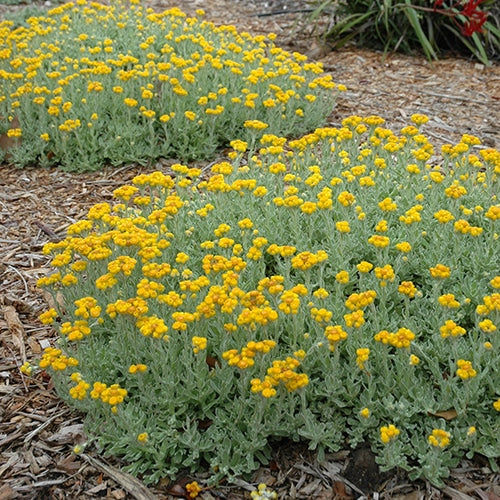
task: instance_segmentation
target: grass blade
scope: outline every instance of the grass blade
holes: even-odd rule
[[[432,45],[425,34],[421,26],[416,10],[412,8],[411,4],[411,0],[404,0],[408,7],[403,9],[418,38],[422,48],[429,59],[437,59],[437,55]]]

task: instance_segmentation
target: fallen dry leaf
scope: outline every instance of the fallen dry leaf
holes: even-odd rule
[[[452,420],[457,417],[457,413],[456,410],[452,408],[452,409],[444,411],[436,412],[437,413],[429,412],[427,414],[437,417],[443,418],[448,421]]]
[[[13,306],[18,313],[25,314],[29,314],[33,312],[33,306],[26,301],[10,295],[6,295],[0,298],[0,304],[8,306]]]
[[[111,496],[116,500],[123,500],[127,495],[124,490],[114,490],[111,492]]]
[[[12,489],[10,485],[6,484],[2,485],[4,486],[0,486],[0,500],[12,500],[18,497],[19,495],[16,491]]]
[[[38,356],[39,355],[41,354],[42,350],[39,343],[36,339],[32,337],[28,337],[27,342],[34,355]]]
[[[56,468],[70,475],[74,474],[82,467],[82,462],[76,459],[76,456],[73,454],[71,454],[56,464]]]
[[[187,491],[184,487],[179,484],[174,484],[168,491],[169,494],[175,497],[185,498],[189,497]]]
[[[118,489],[111,492],[111,496],[116,500],[123,500],[125,497],[126,499],[126,493],[125,491],[121,489]]]
[[[107,491],[108,486],[106,481],[103,482],[90,489],[86,491],[86,493],[91,495],[102,496],[101,493],[105,491]]]
[[[31,448],[29,448],[23,452],[23,457],[25,462],[29,464],[30,471],[34,476],[38,475],[41,471],[42,470],[35,457]]]
[[[60,428],[60,430],[45,440],[58,445],[66,444],[70,444],[74,443],[77,439],[81,439],[84,435],[83,424],[75,424]]]
[[[5,320],[7,324],[8,330],[12,336],[12,341],[19,351],[24,364],[27,361],[26,354],[24,338],[25,337],[25,333],[23,325],[19,318],[18,314],[16,310],[13,306],[8,305],[4,305],[2,308],[2,312]]]
[[[348,494],[346,488],[346,484],[341,481],[334,481],[333,486],[334,499],[335,498],[341,500],[351,500],[353,499],[352,495]]]

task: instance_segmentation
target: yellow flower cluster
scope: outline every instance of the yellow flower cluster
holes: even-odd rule
[[[390,242],[390,239],[386,236],[375,234],[376,235],[372,235],[368,240],[368,244],[369,243],[378,248],[384,248],[388,246]]]
[[[482,315],[486,315],[495,312],[500,311],[500,293],[494,293],[483,297],[483,303],[478,305],[476,309],[477,314]]]
[[[77,320],[73,323],[69,322],[64,322],[61,326],[60,330],[61,334],[67,337],[71,341],[80,341],[86,336],[90,335],[91,329],[88,324],[87,320]]]
[[[115,276],[122,272],[124,276],[130,276],[135,267],[137,263],[137,260],[131,257],[127,256],[119,256],[118,258],[108,263],[107,270],[108,268],[109,273]]]
[[[337,343],[342,340],[345,340],[348,336],[347,332],[343,329],[341,325],[329,325],[325,328],[324,335],[328,340],[331,352],[334,350]]]
[[[365,362],[368,361],[370,353],[370,349],[368,348],[358,348],[356,351],[356,362],[360,370],[364,370],[365,368]]]
[[[483,232],[483,228],[481,227],[471,225],[466,219],[460,219],[454,223],[454,228],[455,232],[463,234],[468,234],[475,237],[480,236]]]
[[[44,351],[43,355],[39,363],[39,368],[47,368],[49,367],[55,371],[62,371],[69,367],[78,366],[78,360],[72,357],[68,357],[62,353],[62,350],[50,347],[47,347]]]
[[[404,213],[406,214],[399,216],[399,220],[405,224],[408,225],[422,221],[421,216],[421,211],[423,210],[423,206],[419,204],[412,207],[408,210]]]
[[[444,448],[448,446],[450,442],[451,438],[451,434],[443,429],[434,429],[431,435],[428,436],[428,441],[431,445],[435,447]]]
[[[108,304],[106,308],[106,312],[112,319],[116,318],[117,314],[128,315],[138,318],[143,315],[147,313],[149,309],[147,303],[144,299],[136,297],[137,298],[133,298],[125,300],[120,299],[113,303]]]
[[[393,425],[394,424],[390,424],[387,426],[382,426],[380,429],[380,437],[381,441],[385,444],[387,444],[395,439],[400,434],[400,430]]]
[[[369,409],[370,408],[365,407],[361,409],[359,413],[362,418],[368,419],[370,417],[371,413]]]
[[[411,366],[415,366],[419,364],[420,362],[420,358],[417,356],[411,353],[409,362]]]
[[[385,287],[388,281],[393,282],[395,278],[395,273],[393,268],[391,264],[387,264],[382,267],[375,267],[374,272],[376,278],[380,280],[380,286]]]
[[[446,320],[445,324],[440,327],[441,337],[445,338],[450,337],[456,337],[461,336],[466,334],[466,330],[458,325],[452,320]]]
[[[383,330],[378,333],[374,336],[374,341],[380,342],[384,344],[388,344],[397,348],[408,348],[415,337],[415,334],[410,330],[406,328],[399,328],[397,332],[393,333]]]
[[[259,131],[267,128],[268,126],[269,125],[259,120],[246,120],[243,125],[246,128],[253,129]]]
[[[248,342],[245,347],[242,348],[240,353],[237,349],[233,349],[223,352],[222,358],[228,361],[229,366],[236,366],[243,370],[252,366],[255,364],[254,358],[257,353],[267,353],[276,346],[276,342],[271,340],[257,341],[259,342],[252,341]]]
[[[356,310],[351,313],[345,314],[344,316],[344,320],[347,327],[352,328],[361,328],[365,323],[364,311],[362,310]]]
[[[430,268],[430,273],[433,278],[445,279],[449,277],[451,272],[450,268],[442,264],[438,264],[435,266]]]
[[[333,315],[333,312],[328,310],[324,308],[319,309],[315,307],[312,307],[310,311],[311,312],[311,316],[313,320],[319,323],[326,323],[330,321]]]
[[[98,304],[96,299],[92,297],[83,297],[83,298],[75,300],[74,303],[77,308],[74,312],[75,316],[83,318],[84,320],[88,320],[90,318],[98,318],[101,313],[101,308]]]
[[[259,281],[257,289],[258,291],[262,291],[266,288],[270,294],[275,295],[283,292],[284,288],[283,284],[284,282],[284,277],[280,275],[274,275],[276,276],[266,277]],[[282,298],[283,301],[283,295]]]
[[[265,326],[269,323],[277,320],[279,316],[276,310],[266,305],[258,305],[260,306],[245,307],[237,317],[237,325],[242,326],[247,325],[252,330],[256,330],[258,325],[261,326]]]
[[[43,324],[48,325],[53,324],[58,315],[57,311],[53,308],[50,308],[50,309],[46,311],[39,315],[39,318],[42,323]]]
[[[413,298],[417,295],[418,291],[413,282],[411,281],[402,281],[398,287],[398,292],[409,297],[409,298]]]
[[[361,261],[356,267],[360,273],[368,273],[372,270],[374,266],[370,262],[366,261]]]
[[[274,491],[268,488],[266,484],[261,482],[258,486],[257,490],[252,491],[250,494],[252,499],[255,500],[274,500],[278,498],[278,494]]]
[[[454,217],[452,213],[447,210],[443,209],[442,209],[434,213],[434,217],[441,223],[444,224],[453,220],[454,220]]]
[[[24,375],[31,376],[34,371],[34,367],[32,366],[30,362],[27,361],[21,365],[20,370]]]
[[[346,307],[351,310],[362,309],[373,303],[378,293],[374,290],[369,290],[364,292],[358,293],[354,293],[349,296],[345,303]]]
[[[299,359],[289,357],[284,360],[275,360],[270,368],[267,369],[267,374],[263,380],[256,378],[251,380],[251,390],[254,394],[259,392],[266,398],[272,397],[276,395],[276,387],[282,382],[289,392],[294,391],[307,385],[309,381],[307,374],[300,374],[295,371],[301,364]]]
[[[74,399],[82,400],[86,398],[89,387],[90,389],[90,384],[83,380],[80,373],[74,371],[70,377],[72,381],[77,383],[77,385],[69,389],[70,396]]]
[[[302,252],[293,257],[291,261],[293,268],[298,269],[305,271],[318,264],[328,259],[328,254],[323,250],[319,250],[318,252],[314,253],[308,251]]]
[[[460,377],[461,379],[466,380],[475,377],[477,374],[476,370],[472,368],[472,363],[469,361],[461,359],[460,358],[457,362],[458,369],[456,371],[456,375]]]
[[[73,145],[89,169],[100,165],[114,153],[121,156],[115,160],[127,161],[126,154],[137,148],[137,156],[144,160],[140,143],[126,140],[138,136],[151,146],[149,152],[158,158],[162,153],[182,155],[186,146],[191,156],[212,155],[219,138],[230,140],[242,128],[250,136],[268,128],[285,133],[297,133],[307,127],[320,124],[333,106],[335,90],[345,90],[344,86],[335,84],[319,63],[310,62],[301,54],[288,52],[274,45],[275,35],[257,36],[238,32],[234,26],[218,26],[199,17],[189,17],[176,7],[157,14],[136,2],[117,1],[107,6],[79,0],[49,10],[45,15],[30,17],[25,28],[19,29],[10,21],[0,22],[0,78],[4,90],[3,116],[17,116],[22,125],[6,130],[9,137],[26,139],[47,162],[49,152],[68,169],[72,167],[60,143]],[[96,151],[94,146],[97,136],[102,142],[102,151]],[[115,117],[112,127],[107,127],[105,121],[110,114]],[[241,151],[244,144],[236,143]]]
[[[495,324],[489,319],[485,319],[485,320],[479,322],[478,325],[480,329],[484,332],[489,333],[491,333],[497,330],[497,328]]]
[[[196,354],[201,351],[206,349],[207,345],[207,339],[206,337],[202,337],[194,336],[192,338],[193,352]]]
[[[91,398],[96,399],[100,399],[104,403],[109,404],[113,413],[116,413],[117,409],[117,405],[123,403],[124,399],[128,394],[127,390],[120,387],[119,384],[113,384],[108,387],[107,384],[99,382],[94,382],[92,391],[90,393]]]
[[[137,435],[137,441],[142,444],[147,443],[149,437],[148,433],[144,432]]]
[[[202,491],[202,487],[195,481],[186,484],[186,490],[189,496],[189,498],[197,498],[201,492]]]
[[[456,299],[454,294],[449,293],[447,294],[442,295],[438,298],[438,302],[442,307],[453,308],[459,308],[460,304]]]
[[[128,371],[130,374],[143,373],[147,371],[147,365],[143,364],[132,364],[131,366],[130,364]]]
[[[279,310],[286,314],[297,314],[301,305],[300,298],[299,294],[293,290],[284,290],[280,297],[280,302],[278,306]]]

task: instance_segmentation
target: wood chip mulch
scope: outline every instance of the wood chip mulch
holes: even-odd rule
[[[88,209],[97,202],[110,201],[114,189],[144,171],[145,167],[127,166],[90,174],[71,174],[52,169],[30,168],[19,170],[4,164],[0,166],[0,500],[19,499],[151,499],[186,498],[185,483],[196,479],[202,484],[205,476],[167,478],[154,488],[144,486],[140,480],[120,471],[120,460],[105,458],[93,447],[81,455],[72,454],[73,446],[85,440],[81,416],[57,399],[49,376],[42,373],[33,378],[22,375],[18,368],[26,361],[37,359],[44,347],[54,342],[54,333],[39,322],[38,315],[46,309],[48,300],[36,286],[36,280],[48,272],[48,259],[41,252],[44,243],[64,238],[67,225],[85,217]],[[387,126],[396,130],[406,125],[412,113],[426,113],[431,119],[424,129],[435,145],[458,142],[464,132],[482,137],[484,146],[500,149],[500,66],[486,67],[473,61],[451,58],[431,64],[422,58],[396,54],[385,57],[377,52],[352,48],[333,53],[315,40],[302,14],[282,12],[304,7],[305,1],[278,1],[182,0],[174,4],[189,13],[203,7],[208,18],[219,24],[235,24],[238,28],[255,34],[275,32],[281,45],[288,49],[308,53],[311,58],[321,60],[336,82],[345,84],[349,90],[341,95],[329,123],[336,127],[344,116],[377,114],[387,119]],[[402,500],[437,499],[442,498],[500,500],[500,475],[480,456],[464,461],[453,471],[444,488],[438,489],[423,481],[412,482],[398,472],[381,475],[368,448],[326,455],[326,461],[319,463],[315,455],[304,445],[285,441],[276,444],[273,460],[250,478],[204,490],[202,499],[235,499],[250,498],[249,492],[263,481],[285,499],[316,499],[391,498]],[[155,9],[172,8],[173,2],[150,2]],[[155,166],[168,172],[168,161]],[[1,4],[0,16],[12,8]]]

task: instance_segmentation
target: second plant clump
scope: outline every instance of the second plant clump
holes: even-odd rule
[[[233,141],[228,160],[213,165],[210,178],[200,178],[200,169],[174,164],[171,175],[159,172],[139,176],[114,192],[117,202],[94,205],[87,218],[70,226],[67,238],[44,247],[57,271],[38,283],[56,296],[56,306],[42,315],[42,322],[58,325],[59,344],[46,350],[38,366],[52,373],[61,397],[87,414],[86,426],[107,452],[123,456],[128,470],[153,482],[187,467],[194,471],[208,463],[214,480],[254,470],[269,459],[274,440],[285,437],[306,441],[321,453],[369,441],[382,468],[402,467],[414,478],[425,477],[438,484],[463,457],[480,453],[493,460],[500,456],[500,333],[500,255],[498,242],[500,153],[492,149],[475,149],[480,139],[465,134],[460,143],[443,147],[441,161],[436,161],[434,149],[420,129],[428,117],[414,114],[412,123],[397,133],[385,128],[381,117],[348,117],[339,128],[321,128],[296,140],[265,133],[263,122],[246,122],[250,142]]]
[[[321,125],[333,109],[335,84],[329,75],[324,74],[320,63],[308,62],[304,55],[285,51],[274,44],[275,35],[257,36],[239,32],[232,26],[217,26],[203,19],[203,11],[199,10],[196,17],[189,17],[176,7],[158,14],[132,1],[130,6],[117,1],[108,6],[79,0],[53,8],[44,16],[27,18],[25,26],[17,26],[11,21],[0,22],[0,134],[6,133],[12,142],[8,151],[10,161],[17,166],[36,165],[57,165],[66,170],[96,170],[107,164],[119,165],[129,162],[150,163],[161,157],[173,157],[185,160],[211,158],[220,147],[236,137],[245,138],[247,133],[242,123],[251,118],[265,121],[272,132],[281,135],[297,135]]]

